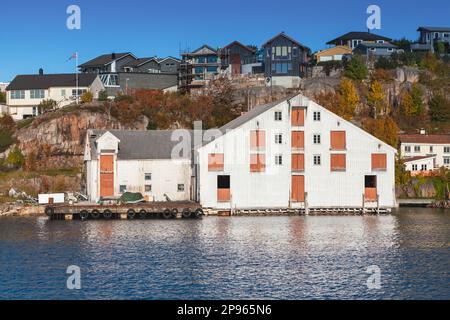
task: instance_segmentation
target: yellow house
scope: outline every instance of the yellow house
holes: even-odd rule
[[[341,61],[343,56],[345,55],[352,54],[352,49],[347,46],[337,46],[331,48],[320,51],[315,54],[315,57],[318,63],[320,62],[333,61]]]

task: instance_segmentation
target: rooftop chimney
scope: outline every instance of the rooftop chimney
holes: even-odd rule
[[[41,67],[39,70],[39,75],[42,75],[40,76],[44,75],[44,71]]]
[[[114,61],[116,58],[116,53],[112,53],[111,57]]]

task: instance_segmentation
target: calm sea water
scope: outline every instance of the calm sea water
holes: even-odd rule
[[[0,299],[251,299],[450,299],[450,212],[424,209],[402,209],[392,216],[342,217],[310,217],[222,218],[211,217],[196,221],[169,221],[157,220],[135,221],[96,221],[80,222],[48,221],[44,218],[0,218]],[[67,269],[71,265],[80,266],[82,289],[73,291],[66,289]],[[367,289],[367,267],[377,265],[381,272],[381,289]]]

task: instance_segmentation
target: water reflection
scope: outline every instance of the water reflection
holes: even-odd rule
[[[251,299],[263,298],[306,299],[328,298],[335,299],[450,298],[449,252],[450,218],[448,212],[414,209],[401,211],[389,216],[345,217],[274,217],[206,218],[202,220],[178,221],[149,220],[145,221],[50,221],[40,218],[20,219],[0,219],[0,298],[51,299],[105,299],[109,298],[168,299]],[[83,290],[76,292],[65,290],[66,268],[70,265],[79,265],[82,271]],[[378,265],[382,272],[382,289],[377,291],[368,290],[366,268],[371,265]]]

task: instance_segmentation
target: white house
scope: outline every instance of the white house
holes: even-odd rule
[[[173,201],[191,200],[191,180],[192,176],[191,161],[188,154],[183,158],[174,159],[172,153],[177,142],[172,141],[172,131],[148,131],[88,130],[85,148],[86,189],[89,200],[95,202],[101,197],[119,197],[125,192],[139,192],[149,201],[165,201],[169,199]]]
[[[436,156],[432,155],[433,156],[418,156],[404,159],[405,170],[411,172],[411,175],[414,176],[420,174],[426,174],[433,171],[436,160]]]
[[[433,168],[438,168],[443,167],[450,168],[450,134],[438,135],[430,135],[423,132],[420,134],[405,134],[400,136],[401,146],[401,154],[403,158],[435,156],[434,164]]]
[[[300,95],[291,98],[258,107],[220,128],[221,136],[197,149],[197,160],[199,164],[199,178],[198,195],[201,206],[220,210],[270,208],[303,208],[307,202],[309,208],[362,208],[364,198],[367,207],[376,205],[377,197],[379,206],[389,208],[396,206],[395,189],[395,149],[321,106]]]
[[[19,75],[12,81],[6,89],[7,95],[6,104],[10,114],[14,120],[20,120],[38,115],[38,106],[44,100],[54,100],[57,104],[58,108],[63,107],[72,103],[76,100],[77,95],[79,96],[88,91],[92,92],[96,100],[100,91],[104,90],[104,86],[97,74],[78,74],[78,92],[77,89],[77,74],[44,74],[41,68],[39,74],[33,75]]]

